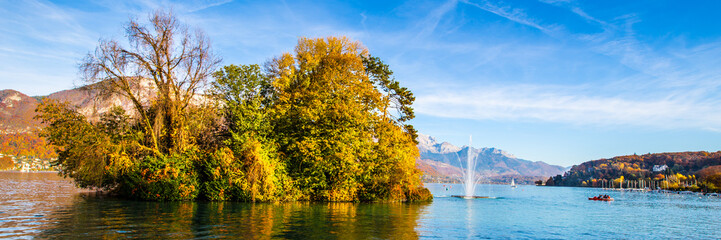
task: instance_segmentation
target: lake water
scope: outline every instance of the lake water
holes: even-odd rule
[[[513,189],[505,185],[480,185],[477,194],[500,198],[469,200],[447,197],[462,192],[462,186],[456,185],[426,184],[436,197],[432,203],[418,204],[309,203],[285,203],[271,204],[196,202],[139,202],[100,197],[73,187],[69,180],[60,178],[54,173],[32,173],[0,172],[0,238],[65,238],[76,239],[99,238],[152,238],[175,239],[202,238],[241,238],[256,239],[279,238],[308,239],[414,239],[418,238],[463,239],[508,239],[598,239],[602,238],[625,239],[708,239],[721,237],[721,199],[688,195],[607,191],[584,188],[522,186]],[[587,197],[604,193],[611,195],[617,200],[613,202],[588,201]]]

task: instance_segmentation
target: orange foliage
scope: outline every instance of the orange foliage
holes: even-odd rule
[[[697,175],[699,179],[705,179],[710,176],[716,175],[717,174],[721,174],[721,165],[717,165],[713,166],[709,166],[698,171],[696,174]]]
[[[18,156],[31,156],[42,159],[56,158],[55,148],[48,144],[44,138],[33,132],[34,133],[0,134],[0,153]]]
[[[13,166],[14,168],[14,163],[10,157],[3,157],[1,158],[0,159],[0,170],[2,170],[11,169]]]

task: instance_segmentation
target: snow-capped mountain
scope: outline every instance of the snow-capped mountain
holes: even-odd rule
[[[539,161],[534,162],[518,158],[508,152],[495,148],[470,148],[467,146],[459,147],[447,142],[438,142],[434,137],[423,134],[419,134],[417,139],[420,156],[419,164],[424,171],[447,176],[460,175],[460,170],[466,168],[469,150],[471,157],[475,159],[476,163],[475,170],[485,176],[500,176],[507,175],[530,176],[550,176],[562,173],[565,168],[560,166],[550,165],[546,163]]]

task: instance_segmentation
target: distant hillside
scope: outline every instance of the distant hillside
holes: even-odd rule
[[[477,149],[466,146],[462,147],[458,147],[446,142],[439,143],[433,137],[421,134],[419,134],[418,141],[418,145],[420,156],[417,166],[429,176],[436,176],[450,178],[460,178],[462,175],[461,171],[466,168],[468,152],[471,151],[471,156],[477,162],[475,171],[488,178],[503,179],[501,176],[545,176],[559,174],[563,172],[564,168],[560,166],[550,165],[540,161],[534,162],[517,158],[511,154],[496,148],[485,148]]]
[[[20,133],[34,130],[39,127],[39,122],[33,119],[35,115],[34,111],[38,104],[38,100],[17,91],[8,89],[0,91],[0,134],[7,133]]]
[[[78,112],[91,119],[98,119],[101,114],[106,112],[114,105],[131,107],[130,102],[128,101],[122,101],[117,97],[109,99],[105,101],[99,101],[94,98],[92,92],[84,89],[77,88],[75,89],[65,90],[53,93],[45,97],[56,100],[62,102],[68,102],[73,105],[78,107]]]
[[[702,152],[683,152],[620,156],[607,159],[602,159],[585,162],[574,166],[565,174],[550,178],[553,185],[574,186],[593,186],[597,185],[598,180],[605,179],[605,180],[618,179],[623,176],[623,180],[661,180],[670,175],[674,176],[677,174],[693,178],[701,170],[710,167],[721,165],[721,152]]]
[[[52,99],[69,102],[77,107],[79,112],[83,114],[91,120],[97,120],[104,113],[114,106],[120,106],[130,113],[132,106],[130,101],[123,100],[119,97],[115,96],[99,101],[94,98],[92,92],[79,88],[66,90],[53,93],[47,96],[41,96],[31,97],[14,90],[4,90],[0,91],[0,153],[24,156],[32,156],[42,158],[48,158],[55,157],[55,153],[53,149],[47,145],[44,139],[38,135],[38,130],[42,128],[41,123],[32,117],[36,116],[35,110],[39,103],[45,99]]]
[[[87,90],[87,88],[76,88],[57,92],[44,96],[40,96],[30,97],[24,94],[14,90],[4,90],[0,91],[0,134],[19,133],[31,132],[41,127],[40,122],[32,119],[36,115],[34,111],[38,104],[44,99],[52,99],[64,102],[68,102],[78,108],[78,112],[84,115],[91,120],[98,120],[103,113],[107,112],[114,106],[119,106],[125,109],[129,114],[133,113],[132,109],[133,107],[132,102],[120,96],[112,96],[101,99],[94,98],[95,90]],[[139,95],[144,104],[151,100],[150,97],[154,92],[151,82],[147,80],[139,80],[137,84]],[[90,89],[96,85],[90,85]]]
[[[0,93],[0,153],[18,156],[31,156],[45,159],[56,157],[54,149],[47,144],[44,138],[40,137],[37,132],[41,127],[40,122],[32,118],[36,115],[35,110],[40,101],[37,98],[28,96],[15,90],[2,90]]]
[[[53,93],[46,97],[63,102],[68,102],[78,108],[78,112],[84,115],[92,121],[98,120],[102,114],[107,113],[113,106],[121,106],[131,117],[134,112],[134,107],[132,101],[124,97],[116,95],[99,98],[96,96],[98,92],[98,86],[106,83],[101,82],[90,85],[84,87],[61,91]],[[133,83],[133,90],[137,95],[142,105],[148,105],[155,95],[155,90],[154,83],[146,79],[136,79]],[[197,101],[191,102],[196,103]]]

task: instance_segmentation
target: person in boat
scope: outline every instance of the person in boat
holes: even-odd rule
[[[606,195],[604,195],[603,198],[606,199],[610,198],[610,196]]]

